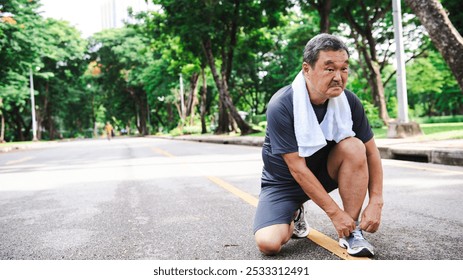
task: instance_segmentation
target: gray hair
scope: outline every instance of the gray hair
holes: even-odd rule
[[[318,60],[320,51],[334,51],[345,50],[349,57],[349,52],[347,47],[343,41],[342,41],[336,36],[329,34],[323,33],[316,36],[309,40],[304,49],[303,57],[303,61],[309,64],[313,68]]]

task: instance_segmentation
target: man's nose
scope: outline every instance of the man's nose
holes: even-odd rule
[[[342,80],[341,76],[341,72],[340,71],[336,71],[335,70],[334,75],[333,79],[337,81],[338,81]]]

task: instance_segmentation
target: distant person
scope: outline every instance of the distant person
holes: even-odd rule
[[[284,87],[274,94],[268,105],[267,114],[268,125],[262,151],[264,166],[261,179],[261,190],[254,223],[255,240],[259,249],[266,255],[273,255],[279,253],[283,245],[293,237],[301,238],[308,236],[310,229],[308,222],[310,216],[304,208],[303,204],[310,199],[323,210],[330,219],[339,237],[339,245],[347,249],[348,253],[353,256],[374,256],[374,247],[364,238],[363,231],[372,233],[377,231],[380,225],[383,202],[383,174],[381,160],[375,141],[362,104],[356,95],[345,89],[349,70],[349,52],[345,44],[335,36],[327,34],[320,34],[309,41],[304,49],[302,69],[291,84]],[[338,188],[343,205],[338,205],[328,193]],[[369,200],[362,213],[362,207],[368,193]]]
[[[105,126],[105,130],[107,137],[108,141],[111,140],[111,139],[114,135],[114,131],[112,125],[111,126],[110,122],[107,122]]]

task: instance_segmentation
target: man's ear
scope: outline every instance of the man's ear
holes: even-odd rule
[[[303,73],[304,75],[308,74],[311,69],[311,67],[307,62],[303,62],[302,67]]]

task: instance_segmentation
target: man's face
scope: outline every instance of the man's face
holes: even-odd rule
[[[348,54],[343,50],[338,51],[320,51],[318,60],[313,68],[305,62],[303,64],[303,72],[305,77],[308,90],[310,94],[310,99],[313,104],[323,104],[327,99],[338,96],[342,93],[345,88],[348,76]]]

